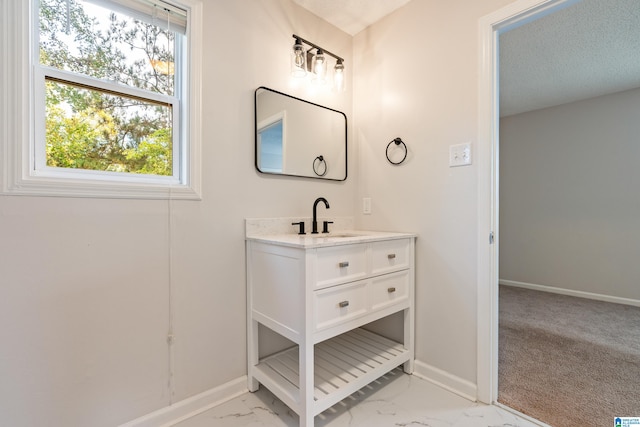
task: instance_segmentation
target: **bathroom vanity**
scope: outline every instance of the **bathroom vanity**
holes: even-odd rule
[[[300,416],[300,426],[313,427],[314,417],[387,372],[402,364],[405,372],[412,373],[414,356],[414,263],[415,235],[403,233],[342,231],[326,234],[310,235],[282,234],[246,234],[248,299],[248,386],[250,391],[256,391],[261,383]],[[396,342],[366,329],[366,324],[398,312],[403,312],[403,342]],[[258,344],[259,324],[291,340],[296,345],[275,354],[260,359]]]

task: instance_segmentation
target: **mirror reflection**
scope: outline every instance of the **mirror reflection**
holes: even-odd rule
[[[256,143],[255,162],[257,170],[263,173],[315,178],[333,180],[345,180],[347,176],[347,132],[346,115],[339,111],[322,106],[261,86],[255,93],[255,115]]]

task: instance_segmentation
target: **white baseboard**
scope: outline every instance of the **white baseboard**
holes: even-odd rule
[[[243,376],[215,388],[206,391],[123,424],[118,427],[170,427],[178,423],[210,409],[247,392],[247,377]],[[415,359],[413,374],[442,388],[473,402],[477,401],[477,385],[442,370]]]
[[[247,377],[244,376],[186,399],[133,420],[119,426],[120,427],[169,427],[230,400],[244,393],[248,392],[247,383]]]
[[[498,284],[502,285],[528,289],[546,292],[578,297],[601,301],[634,306],[640,307],[640,300],[612,296],[587,292],[554,287],[550,286],[540,285],[522,282],[500,279]]]
[[[477,388],[476,384],[458,377],[447,372],[434,367],[426,363],[416,360],[415,361],[413,374],[434,384],[466,399],[474,402],[477,401]]]

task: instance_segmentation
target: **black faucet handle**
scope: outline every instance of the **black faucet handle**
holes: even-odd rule
[[[304,221],[299,221],[301,222],[295,222],[291,224],[294,225],[299,225],[299,230],[298,234],[301,235],[305,235],[305,225]]]
[[[328,228],[329,224],[333,224],[333,221],[323,221],[323,229],[322,233],[329,233],[329,229]]]

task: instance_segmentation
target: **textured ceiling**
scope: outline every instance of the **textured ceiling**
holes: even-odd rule
[[[640,87],[640,0],[584,0],[563,9],[500,35],[500,105],[501,117]],[[299,4],[352,36],[411,0],[293,0]]]
[[[505,116],[640,87],[640,0],[585,0],[569,7],[500,35],[500,104],[501,116]]]
[[[296,3],[344,31],[353,36],[362,30],[410,1],[411,0],[292,0]]]

